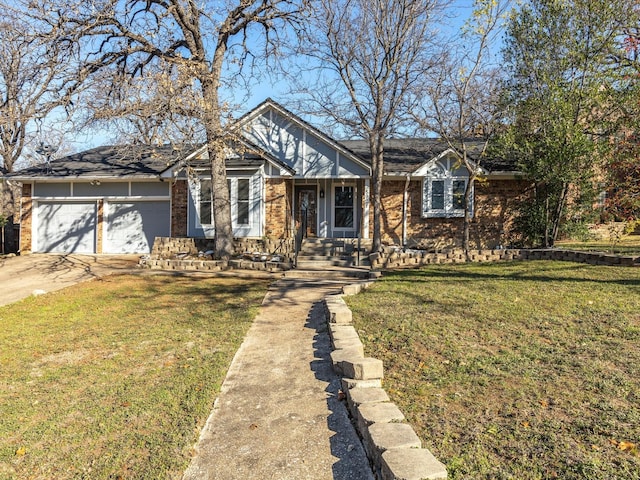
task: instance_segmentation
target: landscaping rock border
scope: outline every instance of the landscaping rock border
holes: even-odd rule
[[[379,269],[388,270],[406,268],[413,268],[430,264],[447,264],[473,262],[488,262],[522,260],[553,260],[586,263],[596,265],[640,267],[640,256],[628,256],[609,254],[601,252],[591,252],[557,249],[512,249],[474,250],[469,253],[469,260],[463,250],[459,249],[438,253],[416,250],[408,250],[396,249],[387,247],[382,253],[374,253],[370,255],[372,269]]]
[[[389,398],[382,386],[383,373],[383,361],[364,356],[363,347],[358,334],[352,324],[352,313],[343,298],[344,295],[354,295],[369,287],[374,281],[366,281],[343,287],[342,294],[325,296],[326,314],[332,347],[331,359],[333,368],[342,378],[342,391],[346,394],[347,405],[374,471],[376,478],[380,480],[416,480],[447,479],[447,473],[445,465],[438,461],[428,449],[423,448],[420,440],[399,409]]]

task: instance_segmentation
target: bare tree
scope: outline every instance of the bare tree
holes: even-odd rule
[[[80,44],[85,55],[82,67],[83,76],[111,69],[116,77],[122,79],[137,77],[162,62],[173,67],[181,77],[192,79],[202,98],[199,120],[204,127],[211,166],[213,190],[213,213],[215,225],[215,250],[219,258],[228,259],[233,251],[230,205],[225,166],[225,149],[231,133],[225,127],[225,105],[221,98],[221,86],[228,71],[240,71],[245,63],[255,58],[257,47],[263,55],[271,53],[277,48],[279,37],[300,11],[302,0],[228,0],[224,1],[202,0],[126,0],[115,2],[110,0],[74,1],[31,0],[29,10],[43,19],[48,19],[52,27],[63,26],[67,36]],[[111,98],[117,101],[119,92],[116,87]],[[229,62],[231,56],[236,63]]]
[[[449,146],[461,166],[468,171],[469,177],[464,190],[464,213],[462,243],[463,248],[468,254],[470,237],[470,226],[474,213],[472,199],[475,181],[481,176],[482,168],[481,164],[489,143],[499,128],[502,113],[499,104],[501,78],[499,69],[492,60],[491,51],[502,21],[510,7],[510,0],[475,0],[473,13],[462,29],[461,44],[449,43],[450,47],[443,55],[437,69],[431,69],[414,91],[416,99],[421,99],[412,110],[414,119],[422,129],[439,135]]]
[[[76,90],[79,86],[72,60],[74,49],[70,44],[52,41],[52,37],[42,30],[42,24],[23,16],[10,5],[0,4],[4,14],[0,22],[0,170],[6,173],[12,172],[25,147],[29,140],[28,133],[39,121],[40,123],[58,107],[69,107],[70,92]]]
[[[123,146],[135,144],[156,145],[171,143],[178,145],[203,143],[205,139],[204,128],[201,122],[202,96],[195,84],[194,79],[181,74],[171,65],[160,61],[160,65],[145,69],[138,77],[114,78],[114,72],[102,71],[95,75],[91,85],[79,100],[84,113],[80,128],[89,127],[110,133],[111,142]],[[113,98],[114,94],[118,97],[116,102]],[[113,92],[115,84],[118,92]]]
[[[0,8],[3,13],[0,23],[0,173],[4,174],[13,172],[19,161],[24,158],[25,149],[35,149],[34,141],[42,141],[42,138],[35,138],[41,130],[42,122],[60,107],[69,108],[69,93],[81,86],[76,80],[74,65],[68,61],[74,56],[73,46],[67,43],[52,42],[50,37],[43,29],[43,24],[21,14],[15,8],[13,3],[0,2]],[[0,186],[0,212],[5,218],[9,226],[6,230],[6,244],[13,244],[13,219],[18,186],[6,180]]]
[[[305,77],[313,77],[311,85],[298,84],[297,88],[306,94],[316,113],[340,125],[345,133],[368,139],[372,162],[373,246],[373,251],[381,250],[381,193],[384,158],[384,139],[398,130],[401,123],[401,110],[413,85],[420,80],[433,49],[434,36],[432,22],[441,5],[439,0],[318,0],[312,15],[303,52],[310,61]]]

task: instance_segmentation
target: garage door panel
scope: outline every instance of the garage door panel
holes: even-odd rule
[[[168,201],[150,201],[148,202],[110,202],[107,207],[108,213],[106,231],[105,253],[150,253],[156,236],[170,236],[170,206]]]
[[[36,248],[38,252],[51,253],[95,253],[96,235],[96,207],[95,203],[74,202],[70,203],[54,202],[41,202],[38,206],[37,220],[38,226]]]

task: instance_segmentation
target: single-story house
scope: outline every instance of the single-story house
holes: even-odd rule
[[[99,147],[14,173],[10,177],[22,183],[20,248],[22,252],[127,253],[149,253],[156,237],[213,237],[211,175],[205,147]],[[332,238],[372,238],[371,157],[365,140],[336,141],[272,100],[268,99],[236,122],[234,128],[241,133],[240,140],[229,147],[226,168],[230,191],[234,235],[239,238],[291,238],[299,227],[309,236]],[[456,162],[452,150],[439,139],[390,139],[386,141],[382,204],[383,241],[389,244],[438,247],[460,243],[463,211],[462,193],[468,180],[468,172]],[[473,197],[474,219],[471,230],[472,242],[479,247],[494,247],[509,242],[514,204],[526,191],[528,183],[519,177],[513,166],[504,162],[484,160],[482,181],[476,182]]]

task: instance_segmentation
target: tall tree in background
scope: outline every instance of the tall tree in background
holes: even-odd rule
[[[304,53],[311,59],[309,69],[305,76],[313,77],[312,85],[297,85],[315,107],[314,113],[330,119],[341,126],[342,131],[368,140],[372,162],[373,252],[381,250],[381,193],[384,159],[384,139],[396,131],[401,122],[401,107],[405,105],[412,85],[423,76],[434,50],[433,17],[439,12],[440,0],[317,0],[310,20]]]
[[[68,115],[70,106],[68,101],[71,93],[77,91],[81,86],[74,67],[68,62],[77,53],[73,44],[54,42],[53,37],[43,30],[43,23],[27,17],[15,10],[13,2],[8,3],[0,2],[0,8],[4,14],[0,22],[0,174],[13,172],[17,164],[25,152],[38,150],[34,142],[43,142],[42,131],[38,131],[43,121],[60,107],[66,107]],[[13,222],[16,187],[8,182],[0,184],[0,212],[6,220],[9,227],[6,231],[6,245],[14,245],[13,232]]]
[[[579,205],[579,200],[590,201],[584,194],[593,184],[593,177],[602,155],[597,150],[606,146],[611,122],[619,113],[614,93],[616,79],[611,77],[607,66],[609,54],[621,30],[622,1],[594,0],[574,0],[567,2],[551,0],[529,0],[510,20],[505,41],[504,52],[508,77],[505,101],[511,108],[511,129],[504,139],[508,150],[519,157],[521,170],[535,183],[535,200],[523,208],[519,223],[531,243],[554,246],[562,220],[566,217],[570,194]]]
[[[77,89],[78,84],[74,69],[69,66],[68,61],[74,54],[73,46],[52,41],[52,37],[43,35],[39,29],[43,26],[24,18],[7,6],[0,4],[3,11],[3,18],[0,22],[0,171],[7,173],[12,172],[28,141],[29,128],[34,128],[34,122],[41,122],[57,107],[68,106],[69,94]]]
[[[229,132],[225,129],[226,107],[220,96],[222,84],[230,71],[239,72],[244,62],[259,54],[253,47],[268,55],[278,48],[278,35],[286,31],[286,23],[294,21],[302,0],[230,0],[222,2],[210,0],[126,0],[114,2],[110,0],[70,1],[32,0],[27,7],[32,14],[49,21],[52,28],[64,27],[66,37],[78,42],[85,54],[81,68],[83,76],[111,70],[115,82],[124,82],[160,65],[169,66],[182,78],[192,79],[202,98],[199,120],[204,127],[211,166],[213,193],[213,217],[215,225],[215,250],[218,257],[226,261],[233,253],[233,237],[229,196],[225,166],[225,153]],[[120,92],[114,87],[112,99],[118,101]],[[230,57],[240,66],[234,70]]]
[[[481,174],[481,164],[489,143],[494,136],[502,118],[502,110],[499,105],[499,97],[501,77],[491,51],[510,5],[509,1],[475,0],[472,16],[463,27],[457,42],[451,42],[436,67],[426,73],[421,83],[415,85],[416,106],[412,109],[412,116],[423,131],[436,134],[447,142],[460,164],[470,175],[464,190],[464,214],[462,238],[462,247],[468,254],[470,238],[470,226],[474,213],[472,201],[475,181]]]
[[[617,103],[621,110],[617,123],[617,131],[607,166],[608,182],[606,210],[612,220],[631,221],[640,220],[640,3],[629,0],[619,45],[615,46],[611,53],[612,62],[611,67],[619,79],[616,85]]]

